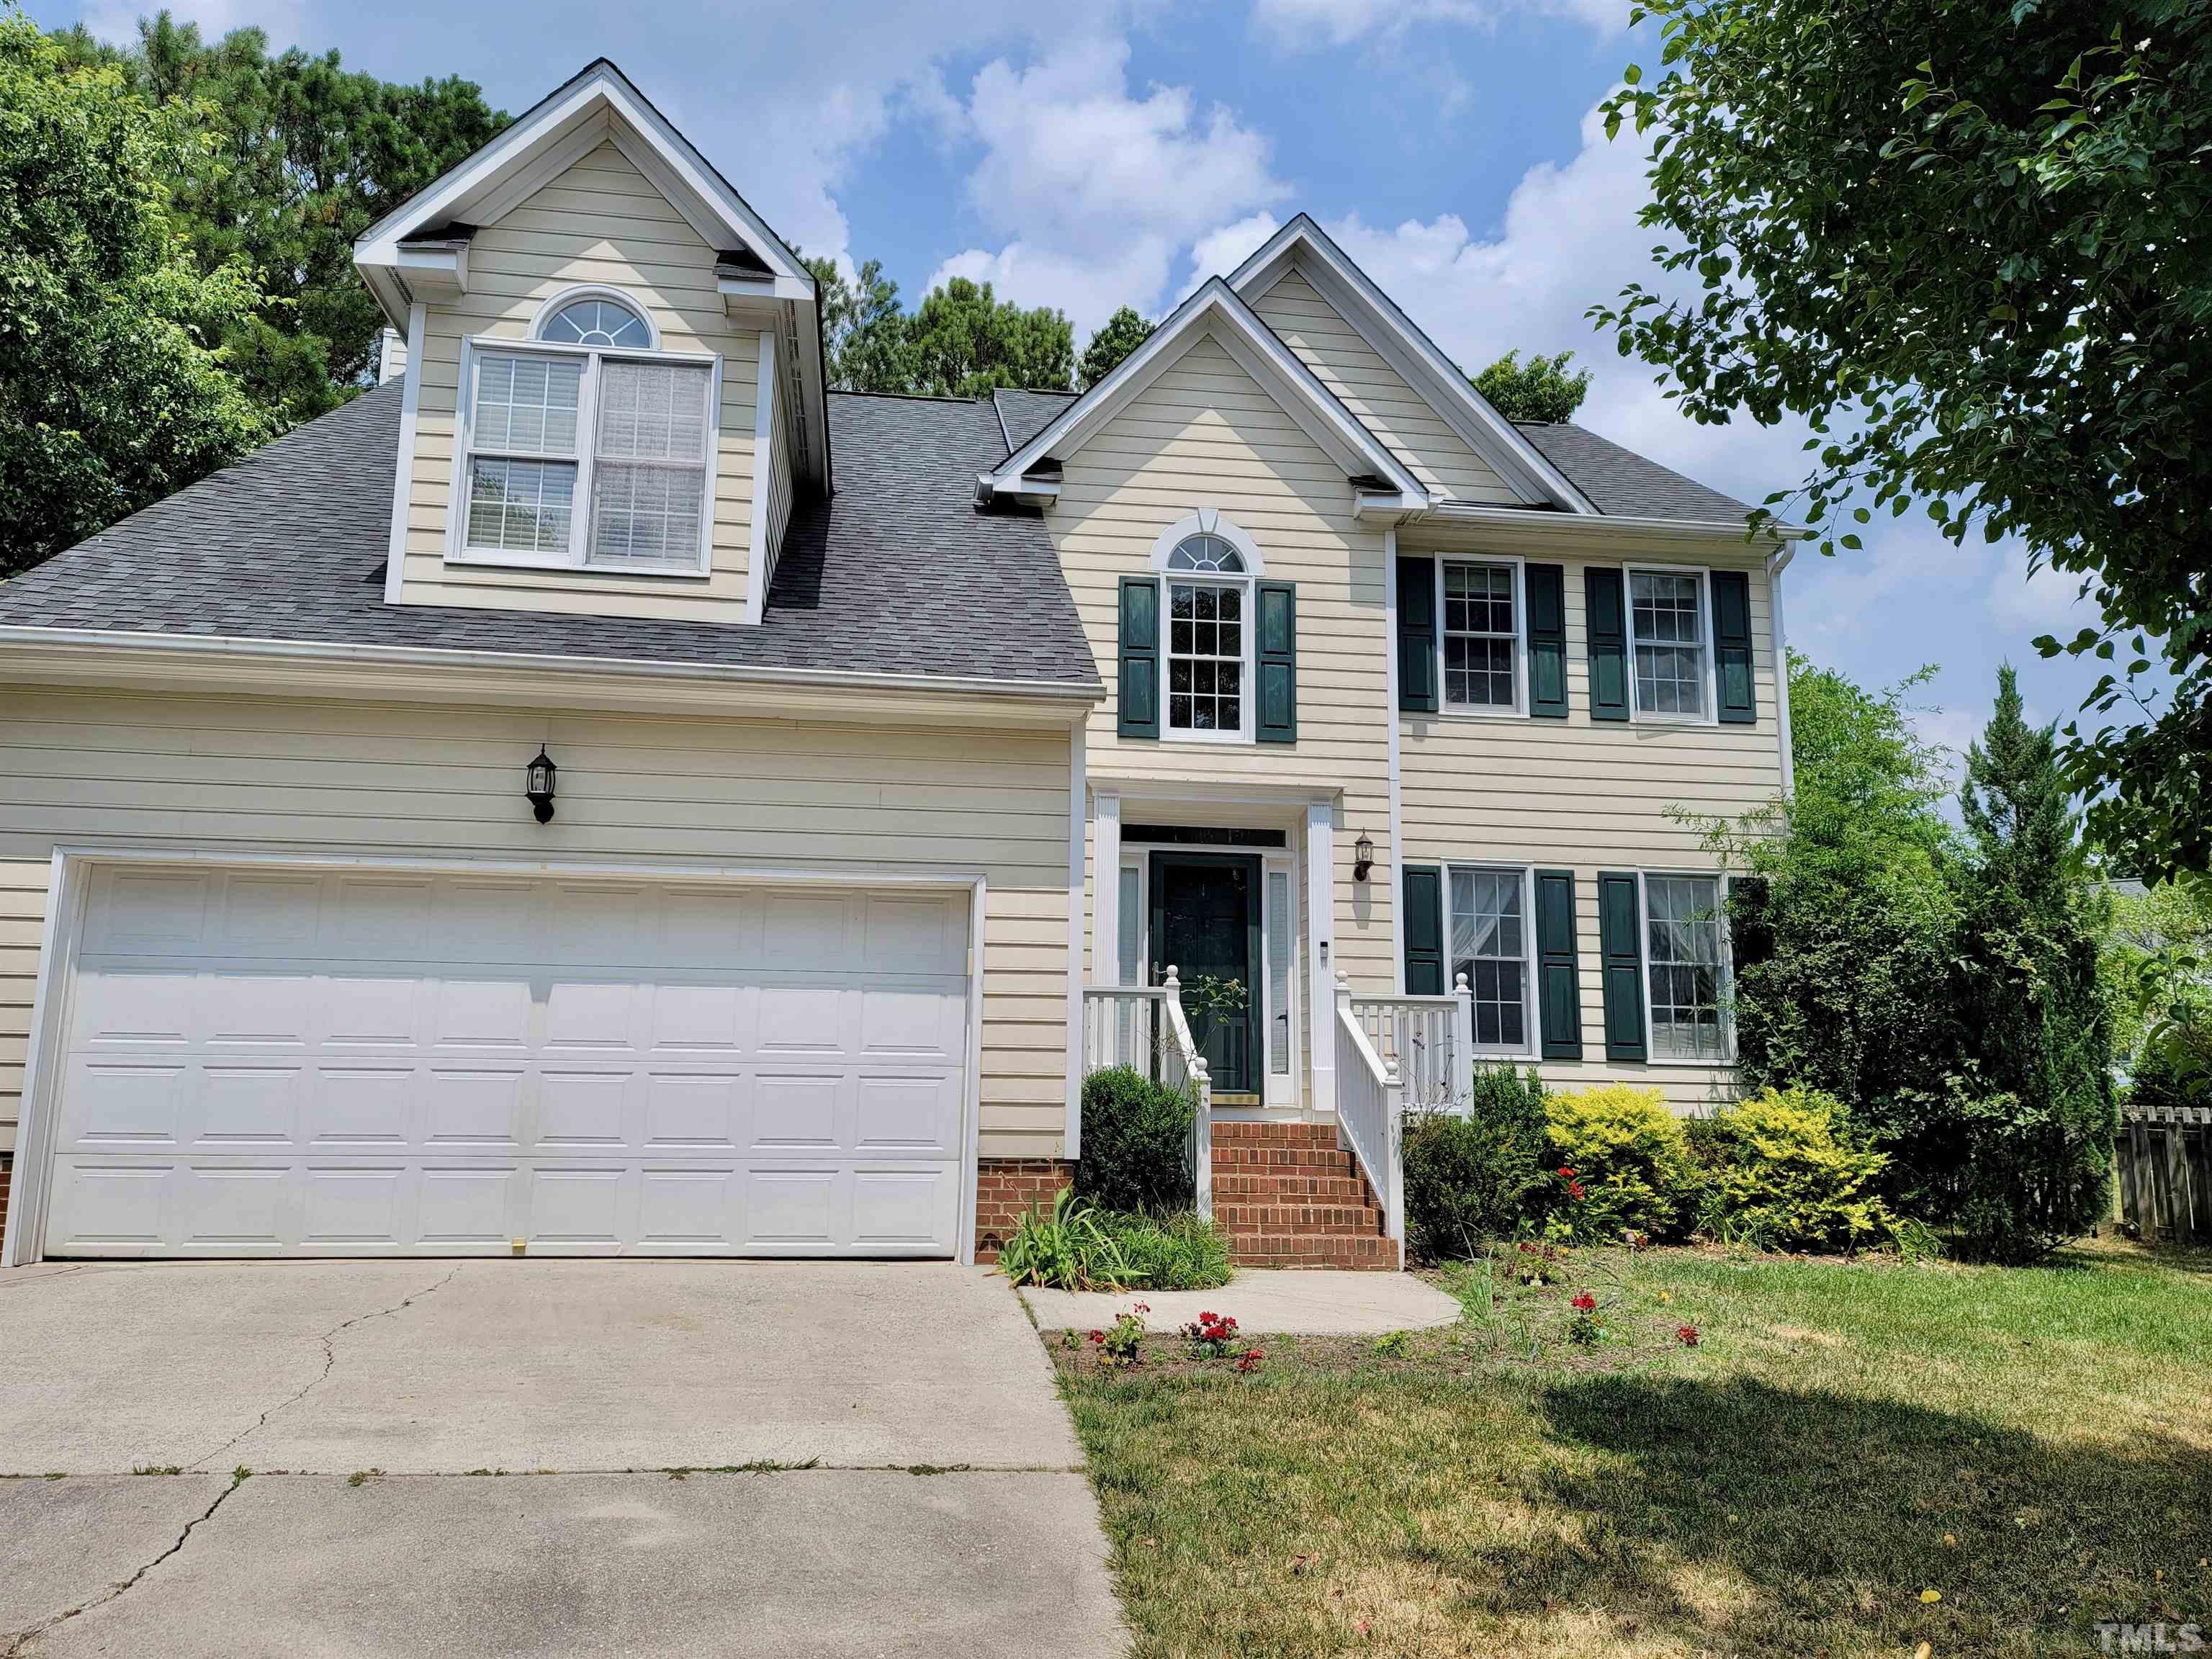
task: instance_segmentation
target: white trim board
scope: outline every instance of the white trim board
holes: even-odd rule
[[[683,866],[586,860],[348,855],[301,849],[265,850],[64,846],[54,849],[5,1231],[0,1237],[0,1267],[23,1266],[40,1259],[45,1234],[56,1067],[46,1062],[61,1038],[89,869],[108,864],[520,876],[542,879],[648,881],[663,884],[720,883],[741,886],[813,886],[842,890],[902,887],[969,894],[970,914],[966,1075],[963,1085],[961,1208],[956,1221],[954,1256],[964,1265],[974,1261],[980,1141],[981,1032],[988,881],[981,871],[927,866],[814,870],[720,864]]]

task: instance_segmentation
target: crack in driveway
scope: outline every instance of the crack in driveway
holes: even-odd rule
[[[0,1659],[17,1659],[33,1641],[83,1613],[118,1600],[143,1580],[153,1570],[179,1552],[198,1528],[209,1520],[249,1478],[241,1471],[216,1498],[208,1508],[185,1525],[173,1542],[124,1580],[112,1586],[106,1594],[51,1616],[36,1626],[15,1634],[0,1656]]]
[[[351,1317],[322,1334],[319,1339],[324,1349],[325,1364],[321,1372],[293,1395],[263,1411],[253,1424],[186,1466],[192,1472],[204,1472],[203,1466],[229,1451],[266,1425],[273,1416],[295,1404],[325,1381],[336,1368],[335,1339],[355,1326],[397,1314],[447,1285],[467,1264],[461,1261],[439,1281],[407,1297],[397,1304]]]

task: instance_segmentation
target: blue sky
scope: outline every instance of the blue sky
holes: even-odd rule
[[[1698,428],[1675,416],[1641,367],[1621,360],[1583,320],[1585,307],[1651,273],[1638,225],[1644,161],[1631,140],[1607,143],[1590,113],[1632,57],[1650,62],[1650,43],[1626,31],[1626,0],[1253,0],[1216,5],[1138,0],[766,0],[753,5],[455,0],[184,0],[171,9],[214,32],[246,23],[394,80],[456,73],[479,82],[495,103],[520,111],[596,55],[615,58],[787,237],[811,251],[881,260],[910,301],[949,271],[983,277],[1022,302],[1060,305],[1084,333],[1124,301],[1157,316],[1206,273],[1229,268],[1291,212],[1310,210],[1455,357],[1477,367],[1506,349],[1576,349],[1599,375],[1580,418],[1602,433],[1747,501],[1800,479],[1802,428]],[[1868,683],[1888,683],[1929,662],[1942,671],[1918,696],[1923,732],[1961,750],[1986,714],[1998,660],[2011,658],[2038,718],[2069,716],[2092,675],[2078,665],[2039,661],[2027,641],[2089,621],[2064,578],[2028,579],[2016,548],[1950,548],[1917,513],[1876,525],[1863,553],[1798,556],[1785,588],[1791,643]],[[30,0],[35,19],[128,38],[137,7]]]

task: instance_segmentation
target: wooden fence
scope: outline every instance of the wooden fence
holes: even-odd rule
[[[2148,1106],[2124,1108],[2116,1146],[2115,1216],[2145,1240],[2197,1243],[2212,1243],[2212,1108]]]

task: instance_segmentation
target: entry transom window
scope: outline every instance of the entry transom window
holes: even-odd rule
[[[463,552],[501,561],[661,574],[699,574],[707,568],[706,537],[712,483],[714,360],[652,350],[653,334],[640,314],[615,301],[594,297],[574,301],[544,320],[538,347],[514,347],[488,341],[471,347],[465,416],[466,485],[459,541]]]
[[[1249,737],[1251,655],[1254,645],[1251,613],[1253,562],[1230,536],[1204,530],[1181,538],[1159,562],[1166,572],[1163,580],[1167,636],[1164,655],[1166,732],[1171,735],[1216,740],[1239,740]]]
[[[1694,720],[1705,717],[1709,663],[1705,578],[1698,572],[1630,570],[1630,635],[1632,641],[1636,711],[1640,714]]]
[[[1443,608],[1443,699],[1449,708],[1510,710],[1517,707],[1518,619],[1516,566],[1505,563],[1478,563],[1443,561],[1442,564]]]
[[[1530,983],[1525,870],[1454,866],[1449,869],[1450,947],[1452,982],[1465,975],[1471,990],[1474,1045],[1480,1053],[1519,1054],[1528,1051],[1530,1021],[1528,1002]]]
[[[1643,882],[1646,921],[1646,957],[1653,1058],[1717,1061],[1728,1059],[1728,1036],[1723,1006],[1725,958],[1717,878],[1647,874]]]

